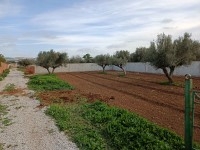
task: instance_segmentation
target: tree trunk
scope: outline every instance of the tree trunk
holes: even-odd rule
[[[175,66],[168,67],[170,68],[170,73],[169,74],[171,78],[173,74],[175,69]]]
[[[53,75],[55,68],[53,66],[52,73]]]
[[[49,74],[50,74],[49,68],[46,68]]]
[[[126,74],[126,70],[122,67],[120,67],[122,70],[124,74],[125,77]]]
[[[102,67],[103,69],[103,73],[105,73],[105,67],[107,66],[103,65]]]
[[[164,68],[162,68],[163,71],[166,77],[168,78],[169,84],[172,84],[173,82],[172,78],[169,74],[165,66]]]

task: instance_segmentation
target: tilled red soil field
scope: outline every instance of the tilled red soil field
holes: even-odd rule
[[[174,77],[175,82],[179,82],[180,86],[176,86],[162,85],[159,83],[166,81],[164,75],[149,74],[128,72],[125,77],[120,77],[118,72],[113,72],[111,71],[106,74],[101,74],[98,72],[71,73],[57,73],[58,77],[66,81],[72,85],[83,95],[98,95],[99,98],[111,105],[127,109],[138,114],[159,125],[166,128],[172,130],[183,137],[184,135],[184,77]],[[200,105],[196,107],[195,116],[195,123],[200,125]],[[194,137],[195,141],[200,142],[200,128],[196,127],[195,130]],[[194,78],[194,87],[199,90],[200,84],[200,78]]]

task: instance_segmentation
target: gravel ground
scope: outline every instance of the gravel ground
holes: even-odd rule
[[[20,93],[13,95],[0,95],[0,103],[7,106],[8,113],[5,117],[12,120],[10,122],[10,125],[7,126],[0,124],[0,143],[2,143],[5,150],[7,149],[12,150],[74,150],[78,149],[76,145],[70,141],[68,137],[61,132],[59,132],[52,119],[44,114],[44,109],[39,109],[37,106],[39,105],[39,101],[31,98],[34,92],[27,89],[26,83],[29,80],[23,77],[23,73],[18,71],[12,68],[9,74],[3,81],[0,81],[0,92],[4,89],[6,85],[10,84],[14,84],[17,89],[22,89]]]

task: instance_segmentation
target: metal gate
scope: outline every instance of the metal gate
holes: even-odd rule
[[[197,91],[193,89],[193,81],[191,77],[192,76],[188,74],[186,75],[185,76],[185,138],[184,136],[185,144],[185,149],[188,150],[194,150],[193,145],[193,133],[195,129],[196,128],[200,128],[200,125],[198,125],[194,123],[195,117],[195,109],[196,107],[200,107],[200,91]]]

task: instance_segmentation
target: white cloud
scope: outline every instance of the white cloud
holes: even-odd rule
[[[13,3],[15,1],[9,0],[1,0],[0,3],[0,18],[3,18],[9,16],[13,16],[19,13],[21,9],[21,8],[20,6]]]
[[[190,22],[199,19],[199,16],[194,17],[188,16],[188,12],[184,13],[182,10],[184,6],[184,8],[191,3],[191,1],[187,0],[180,2],[170,0],[166,2],[156,0],[152,1],[142,0],[144,1],[135,2],[131,0],[124,1],[120,0],[113,1],[87,1],[77,6],[73,6],[72,8],[66,8],[42,14],[35,17],[32,21],[33,23],[38,24],[45,30],[56,31],[65,33],[66,32],[81,32],[79,33],[85,32],[89,34],[98,34],[98,32],[108,31],[111,35],[120,30],[124,32],[130,32],[129,28],[132,28],[132,31],[143,28],[143,27],[148,28],[152,26],[157,26],[158,29],[161,21],[166,21],[166,18],[170,18],[174,24],[178,24],[178,27],[183,28],[183,25],[180,25],[181,19],[190,19]],[[190,15],[197,14],[197,10],[193,12],[189,11]],[[198,1],[193,0],[192,2],[197,2]],[[149,2],[153,5],[148,5]]]
[[[184,0],[180,1],[170,0],[151,0],[153,1],[145,0],[138,1],[134,0],[94,0],[84,0],[84,1],[73,3],[73,5],[68,5],[63,2],[63,5],[55,9],[51,9],[44,8],[42,13],[34,13],[30,6],[30,11],[32,11],[33,16],[29,16],[30,20],[22,20],[23,23],[17,26],[10,24],[0,27],[0,31],[8,30],[14,28],[17,33],[17,40],[12,42],[18,46],[23,46],[31,49],[35,49],[39,50],[49,48],[68,49],[68,52],[74,54],[82,52],[95,53],[101,52],[104,53],[112,53],[116,50],[125,49],[130,50],[132,53],[136,47],[144,46],[148,46],[149,42],[156,38],[157,34],[162,33],[170,34],[174,37],[180,36],[185,32],[192,33],[196,39],[200,40],[200,29],[199,31],[200,23],[200,4],[199,0]],[[14,5],[10,0],[3,0],[0,4],[0,8],[6,6],[6,10],[11,9],[12,6],[17,14],[21,11],[19,5]],[[14,14],[6,11],[3,15],[1,9],[0,10],[0,18],[4,16]]]

